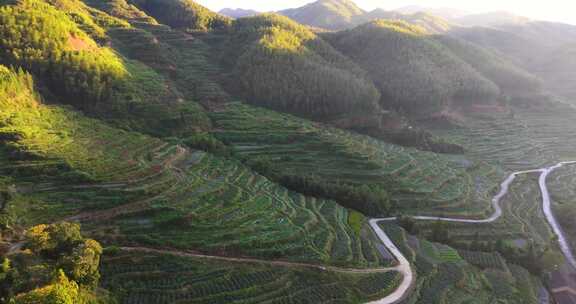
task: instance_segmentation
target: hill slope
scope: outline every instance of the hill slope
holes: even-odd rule
[[[346,114],[372,116],[379,113],[378,100],[380,96],[371,81],[367,79],[365,72],[305,27],[279,15],[265,14],[255,17],[238,19],[235,23],[230,37],[224,47],[223,60],[232,73],[230,89],[250,102],[324,121],[329,121]]]
[[[250,17],[259,14],[260,12],[253,10],[247,10],[239,8],[235,9],[230,8],[227,8],[223,9],[218,12],[219,14],[233,18],[237,18]]]
[[[454,28],[449,34],[468,41],[483,47],[497,51],[500,57],[506,58],[510,61],[541,78],[548,89],[557,94],[571,99],[575,96],[571,88],[573,80],[576,76],[570,71],[574,71],[572,61],[568,51],[576,39],[576,26],[564,24],[547,22],[531,22],[524,24],[513,24],[503,25],[493,28]]]
[[[347,27],[353,22],[354,18],[362,15],[366,13],[353,2],[349,0],[320,0],[306,5],[300,8],[291,9],[280,11],[279,14],[289,17],[297,22],[315,27],[333,30],[339,30]]]
[[[443,111],[452,106],[488,103],[496,102],[500,94],[499,88],[495,84],[488,80],[442,45],[429,37],[424,29],[399,21],[388,21],[380,20],[346,31],[326,36],[333,46],[357,62],[361,66],[369,72],[382,94],[381,104],[387,108],[396,108],[416,116],[427,117]]]
[[[226,17],[217,14],[191,0],[132,0],[131,2],[151,16],[161,22],[175,28],[193,30],[209,30],[226,28],[230,23],[230,19]]]
[[[417,12],[405,14],[394,11],[386,11],[382,9],[377,9],[367,12],[358,7],[354,2],[347,0],[320,0],[301,7],[280,11],[278,13],[290,18],[296,22],[316,28],[325,29],[334,31],[348,29],[378,19],[401,20],[422,26],[431,32],[441,33],[447,31],[451,26],[448,21],[436,16],[423,12]]]

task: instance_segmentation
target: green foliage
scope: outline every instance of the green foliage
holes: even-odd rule
[[[76,247],[83,239],[80,232],[80,225],[74,223],[62,222],[51,225],[39,225],[33,227],[26,231],[27,244],[30,249],[37,253],[46,253],[52,255],[57,255],[58,252],[69,251]]]
[[[79,106],[89,109],[94,108],[96,104],[110,100],[116,85],[128,76],[127,72],[121,61],[111,49],[98,46],[70,17],[42,0],[20,0],[12,5],[4,5],[0,7],[0,33],[2,48],[0,55],[1,62],[8,65],[22,66],[45,79],[46,84],[56,93],[62,94]]]
[[[113,16],[126,20],[137,20],[147,22],[153,24],[157,24],[156,20],[155,20],[139,9],[125,0],[84,0],[87,4],[101,11],[103,11]]]
[[[533,98],[542,94],[542,81],[525,70],[517,66],[512,62],[494,52],[489,49],[480,47],[471,43],[459,39],[446,36],[438,36],[435,38],[439,41],[452,52],[472,66],[484,76],[492,81],[500,87],[502,93],[512,98],[522,99]]]
[[[192,148],[198,149],[218,155],[226,155],[228,152],[226,145],[209,133],[196,133],[184,139],[183,143]]]
[[[16,304],[74,304],[78,303],[78,297],[79,287],[75,282],[68,279],[62,270],[59,271],[53,283],[44,287],[36,289],[24,294],[18,295],[15,299]]]
[[[379,95],[372,82],[366,79],[364,72],[306,28],[284,17],[271,14],[265,14],[254,17],[240,19],[235,22],[225,56],[226,61],[234,65],[234,77],[241,81],[229,81],[234,84],[233,89],[244,96],[249,102],[318,119],[328,119],[342,113],[367,113],[371,115],[379,113],[377,102]]]
[[[27,304],[46,303],[68,303],[72,304],[85,303],[97,303],[97,297],[93,291],[97,287],[99,276],[99,266],[102,249],[99,243],[91,239],[86,239],[80,234],[80,224],[61,222],[56,224],[46,225],[39,225],[29,228],[24,235],[24,248],[15,250],[9,254],[10,260],[6,258],[0,271],[0,288],[5,300],[12,298],[17,303]]]
[[[365,217],[361,213],[352,211],[349,215],[348,219],[348,223],[353,230],[359,235],[363,226],[365,222]]]
[[[217,14],[198,4],[192,0],[132,0],[131,2],[155,18],[160,22],[168,25],[172,27],[190,30],[203,30],[201,31],[226,29],[231,23],[231,19]]]
[[[72,279],[80,284],[93,287],[97,286],[100,276],[98,268],[100,263],[100,257],[103,251],[102,248],[98,242],[89,239],[84,241],[83,243],[77,246],[72,250],[72,254],[66,257],[62,262],[63,266]]]
[[[362,67],[367,70],[382,94],[381,102],[384,107],[397,109],[402,112],[414,115],[423,116],[442,111],[449,106],[463,104],[491,103],[498,99],[500,92],[496,85],[482,76],[469,65],[454,55],[446,48],[436,41],[428,36],[423,28],[400,21],[389,21],[379,20],[350,30],[326,36],[332,45],[354,60]]]

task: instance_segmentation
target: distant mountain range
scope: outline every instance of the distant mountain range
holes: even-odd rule
[[[219,14],[233,18],[237,18],[248,17],[256,15],[260,13],[260,12],[254,10],[237,8],[235,9],[229,8],[225,8],[221,10],[220,9]]]
[[[442,32],[454,25],[459,26],[496,26],[508,24],[521,24],[529,22],[529,18],[515,15],[505,11],[498,11],[475,14],[462,10],[449,8],[438,8],[419,6],[415,5],[402,7],[391,11],[376,9],[372,11],[365,11],[350,0],[321,0],[299,7],[278,11],[279,14],[286,16],[300,23],[314,27],[330,30],[339,30],[351,28],[377,19],[396,19],[418,24],[433,32]],[[225,8],[218,13],[233,18],[239,18],[257,15],[259,12],[252,10]]]

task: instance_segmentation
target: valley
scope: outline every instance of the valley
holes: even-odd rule
[[[570,26],[513,18],[517,24],[465,27],[429,13],[366,12],[347,0],[324,0],[278,14],[236,10],[237,19],[217,14],[191,0],[0,0],[0,277],[0,303],[37,304],[56,299],[64,304],[279,303],[478,304],[560,304],[557,279],[575,273],[576,228],[573,224],[576,168],[576,110],[572,102],[569,66],[559,71],[576,31]],[[562,55],[549,65],[540,56]]]

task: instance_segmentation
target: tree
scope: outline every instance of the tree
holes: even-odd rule
[[[78,304],[79,286],[73,281],[69,280],[62,270],[59,270],[52,284],[48,285],[44,287],[35,289],[31,291],[17,296],[14,302],[16,304]]]
[[[74,249],[70,256],[66,256],[63,260],[63,264],[67,272],[71,278],[80,284],[93,287],[97,286],[100,276],[98,269],[100,261],[100,257],[103,251],[101,245],[94,240],[88,239]]]
[[[44,252],[44,253],[58,255],[58,253],[65,251],[68,252],[75,246],[83,240],[80,231],[80,224],[75,223],[62,222],[50,225],[38,225],[31,228],[26,232],[26,239],[28,247],[33,251],[37,253]]]

